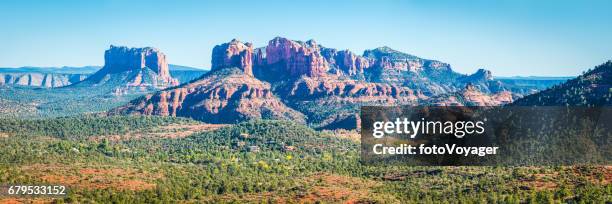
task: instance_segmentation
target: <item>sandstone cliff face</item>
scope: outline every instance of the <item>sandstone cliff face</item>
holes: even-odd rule
[[[433,60],[425,59],[397,51],[385,46],[370,50],[364,51],[363,57],[368,58],[375,76],[375,80],[383,82],[400,83],[407,77],[412,78],[418,77],[435,81],[438,79],[443,79],[446,83],[451,82],[460,75],[452,70],[449,64]]]
[[[169,72],[168,65],[165,54],[164,54],[156,48],[147,47],[143,48],[129,48],[121,46],[112,46],[105,53],[105,63],[104,67],[85,80],[76,85],[93,85],[108,84],[114,86],[126,86],[116,91],[123,92],[132,87],[159,89],[178,85],[178,80],[172,78]]]
[[[486,94],[477,89],[474,85],[469,84],[462,90],[452,94],[448,94],[437,96],[431,99],[430,100],[429,104],[437,106],[497,106],[512,103],[513,101],[513,94],[508,91],[501,91],[497,93],[493,94]]]
[[[304,43],[301,43],[284,38],[278,37],[270,41],[266,49],[266,54],[267,66],[280,66],[287,72],[289,77],[298,77],[304,75],[312,77],[324,76],[328,70],[328,64],[321,54],[318,46],[315,41],[311,40]]]
[[[367,102],[375,102],[387,104],[415,102],[420,99],[425,98],[423,95],[408,88],[390,84],[365,82],[354,80],[341,79],[336,76],[327,76],[318,78],[304,77],[294,82],[291,89],[286,97],[292,100],[308,100],[333,97],[335,101],[342,102],[360,103]]]
[[[253,76],[253,48],[252,44],[248,43],[245,44],[234,38],[231,42],[218,45],[213,48],[212,55],[212,70],[218,70],[223,68],[236,67],[242,69],[244,73],[248,75]]]
[[[168,65],[165,54],[164,54],[156,48],[147,47],[143,48],[129,48],[122,46],[115,46],[111,45],[109,49],[105,51],[105,64],[104,69],[110,73],[113,73],[127,71],[135,69],[139,69],[147,67],[157,73],[161,77],[169,77],[169,72]]]
[[[264,47],[260,47],[262,48],[258,48],[254,49],[253,58],[253,66],[262,67],[267,65],[266,56],[266,48]]]
[[[482,69],[478,69],[475,73],[462,78],[461,80],[468,81],[472,83],[477,82],[483,82],[493,80],[493,78],[492,74],[490,70]]]
[[[308,122],[317,128],[330,129],[354,129],[358,127],[359,117],[359,106],[364,105],[399,105],[418,104],[419,101],[429,99],[419,91],[395,84],[366,82],[366,81],[347,79],[345,77],[336,75],[330,75],[322,77],[308,77],[304,76],[298,80],[292,82],[290,88],[278,89],[275,91],[286,100],[290,106],[306,114],[309,120]]]
[[[304,116],[300,113],[285,106],[278,98],[274,96],[270,88],[270,84],[260,81],[238,69],[234,68],[225,69],[212,71],[197,81],[174,88],[147,95],[130,103],[126,106],[110,111],[114,113],[127,113],[147,115],[181,116],[188,117],[211,123],[232,123],[254,119],[282,119],[291,120],[304,123]]]
[[[336,62],[341,69],[349,75],[353,75],[362,74],[364,73],[364,69],[370,68],[371,66],[371,61],[361,56],[359,56],[348,50],[338,52],[336,59]]]
[[[321,49],[321,53],[330,66],[336,67],[342,71],[337,75],[342,75],[344,74],[349,76],[353,76],[360,75],[364,74],[364,70],[365,70],[373,66],[374,60],[370,59],[366,59],[366,58],[358,55],[348,50],[337,51],[336,49],[328,48]]]
[[[421,59],[417,57],[403,53],[399,52],[388,47],[380,47],[378,48],[364,51],[363,56],[373,60],[376,66],[382,69],[392,69],[406,71],[420,71],[423,67],[423,63]]]
[[[329,75],[349,76],[355,79],[359,79],[368,78],[369,81],[396,83],[401,83],[408,79],[406,76],[412,73],[419,77],[423,77],[427,78],[430,74],[436,78],[454,79],[461,76],[453,71],[448,64],[439,61],[423,59],[418,57],[400,52],[387,47],[382,47],[370,50],[366,50],[362,56],[356,54],[348,50],[337,51],[336,49],[323,47],[312,40],[304,42],[290,40],[282,37],[277,37],[270,41],[264,49],[255,49],[253,56],[253,63],[257,70],[255,76],[267,78],[274,78],[265,75],[276,76],[276,79],[281,79],[292,78],[296,79],[302,76],[313,77],[323,77]]]
[[[491,71],[484,69],[479,69],[474,73],[470,75],[466,75],[462,76],[457,79],[457,86],[461,85],[466,86],[471,86],[475,89],[487,94],[491,94],[498,93],[502,91],[507,91],[509,88],[502,83],[501,81],[495,80],[493,78]]]
[[[489,95],[484,94],[476,89],[472,86],[468,86],[462,94],[463,98],[468,103],[463,105],[482,106],[497,106],[505,104],[512,103],[513,101],[512,93],[508,91],[502,91],[498,93]]]

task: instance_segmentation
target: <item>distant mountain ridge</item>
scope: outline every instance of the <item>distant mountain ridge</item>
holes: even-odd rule
[[[9,68],[0,68],[0,85],[15,85],[24,86],[43,87],[50,88],[66,86],[83,80],[99,69],[99,67],[93,66],[86,66],[82,67],[31,67]]]
[[[21,86],[44,87],[49,88],[53,88],[65,86],[77,83],[87,78],[90,74],[63,74],[49,73],[27,72],[16,72],[11,73],[0,73],[0,85]]]
[[[576,76],[508,76],[494,76],[495,79],[502,80],[567,80],[576,78]]]
[[[509,105],[532,106],[608,106],[612,105],[612,61],[609,61],[597,66],[574,79],[569,80],[566,82],[552,87],[534,94],[526,96]]]
[[[101,66],[94,66],[72,67],[67,66],[61,67],[38,67],[26,66],[28,67],[10,68],[0,68],[0,85],[13,85],[37,87],[54,88],[70,85],[84,80],[88,77],[102,68]],[[171,75],[178,79],[180,83],[185,83],[202,75],[207,72],[207,70],[191,67],[171,64],[167,64]]]
[[[584,75],[559,85],[565,78],[496,78],[490,70],[480,69],[471,75],[454,72],[450,64],[435,60],[420,58],[385,46],[365,51],[361,56],[348,50],[339,50],[323,46],[312,40],[303,42],[278,37],[269,41],[267,46],[256,48],[250,43],[244,43],[236,39],[213,47],[211,71],[181,66],[168,65],[165,54],[153,47],[135,48],[112,46],[105,53],[105,67],[88,66],[81,68],[71,67],[49,68],[25,67],[21,69],[0,69],[0,85],[21,85],[55,87],[66,86],[51,94],[55,100],[61,103],[65,93],[71,93],[79,100],[102,101],[110,106],[94,105],[96,111],[110,110],[108,114],[158,115],[188,117],[211,123],[235,123],[248,120],[261,119],[291,120],[321,129],[356,129],[359,124],[359,107],[369,105],[497,106],[506,104],[519,105],[587,105],[610,104],[610,62],[600,66]],[[19,93],[29,93],[28,88],[3,86],[7,90],[9,102],[20,101]],[[46,110],[55,110],[62,107],[49,103]],[[539,93],[520,99],[524,95],[529,94],[556,85]],[[43,94],[37,100],[44,102],[48,97]],[[91,106],[80,106],[83,110]]]
[[[67,66],[59,67],[41,67],[25,66],[27,67],[9,68],[0,68],[0,73],[25,73],[29,72],[36,73],[45,73],[68,74],[89,74],[93,73],[97,71],[102,67],[98,66],[94,66],[72,67]]]
[[[36,73],[47,73],[70,74],[91,74],[97,71],[102,68],[102,66],[91,65],[87,66],[75,67],[70,66],[54,67],[38,67],[34,66],[14,67],[0,67],[0,73],[29,73],[27,72]],[[205,69],[187,66],[172,64],[168,64],[169,71],[208,71]]]
[[[576,77],[552,77],[532,76],[524,77],[516,76],[514,77],[495,77],[493,78],[503,83],[508,87],[510,91],[524,95],[532,94],[556,85],[560,84]]]

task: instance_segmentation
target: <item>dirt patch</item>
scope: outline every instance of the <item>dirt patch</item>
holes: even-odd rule
[[[357,131],[355,130],[349,130],[340,129],[336,130],[325,130],[322,132],[327,133],[330,135],[332,135],[335,137],[352,140],[352,141],[359,142],[361,138],[361,134]]]
[[[181,138],[186,137],[195,133],[202,132],[212,131],[223,127],[228,126],[228,124],[190,124],[186,125],[173,125],[165,126],[161,127],[161,132],[158,133],[158,137],[167,138]]]
[[[0,132],[0,138],[8,138],[9,136],[9,134],[7,133]]]
[[[318,173],[313,175],[297,179],[297,185],[291,188],[276,192],[270,192],[252,193],[237,195],[225,195],[217,197],[213,196],[204,200],[200,200],[197,202],[210,202],[214,203],[219,202],[256,203],[349,203],[400,203],[393,195],[383,194],[379,192],[373,192],[373,189],[383,185],[381,182],[359,178],[328,173]]]
[[[33,204],[44,204],[53,203],[53,199],[51,198],[3,198],[5,199],[0,199],[0,204],[20,204],[24,203]]]
[[[288,202],[287,198],[283,197],[280,194],[271,192],[263,192],[259,193],[251,193],[239,195],[225,195],[216,197],[214,196],[205,198],[201,200],[195,201],[193,202],[200,203],[296,203],[294,202]]]
[[[608,185],[612,183],[612,166],[593,166],[589,167],[581,166],[568,166],[559,171],[554,171],[546,173],[537,173],[528,175],[529,178],[522,179],[518,181],[519,185],[520,186],[525,189],[546,190],[552,190],[557,188],[562,185],[573,186],[586,182],[588,182],[599,185]]]
[[[597,184],[606,185],[611,184],[612,182],[612,166],[603,166],[587,167],[583,167],[575,166],[577,167],[572,167],[572,172],[577,176],[581,176],[587,178],[589,182]]]
[[[186,137],[195,133],[204,132],[210,131],[218,129],[229,125],[225,124],[203,124],[173,124],[165,126],[162,126],[146,130],[142,130],[129,132],[125,134],[117,135],[111,135],[99,136],[91,137],[90,140],[95,141],[100,141],[106,139],[110,141],[121,141],[134,139],[157,138],[182,138]]]
[[[25,173],[48,183],[62,185],[66,185],[71,188],[90,189],[104,189],[111,188],[121,190],[128,190],[137,191],[155,188],[154,180],[164,177],[162,175],[135,169],[127,168],[119,168],[107,166],[102,166],[92,167],[77,165],[58,165],[36,164],[37,165],[24,166],[20,169]]]
[[[539,190],[550,190],[555,189],[559,186],[558,185],[553,179],[558,177],[558,173],[557,172],[550,174],[534,174],[535,179],[529,182],[530,187]]]
[[[612,166],[607,166],[603,167],[605,168],[604,174],[605,182],[604,184],[611,184],[612,182]]]
[[[313,175],[304,179],[304,186],[311,186],[300,193],[290,200],[295,200],[299,203],[314,203],[318,201],[337,203],[358,203],[372,201],[376,201],[373,197],[372,189],[381,185],[379,182],[352,177],[326,173],[322,173]],[[393,196],[389,195],[384,197],[389,201],[394,200]]]
[[[433,169],[431,170],[417,170],[410,172],[396,172],[385,174],[382,178],[383,180],[388,181],[403,181],[410,177],[415,177],[432,176],[436,176],[445,172],[441,169]]]

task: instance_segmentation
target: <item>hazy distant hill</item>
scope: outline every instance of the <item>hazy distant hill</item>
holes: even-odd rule
[[[56,73],[50,73],[28,72],[8,72],[6,73],[0,72],[0,85],[15,85],[24,86],[43,87],[52,88],[66,86],[83,80],[91,74],[78,74]]]
[[[102,67],[98,66],[94,66],[72,67],[67,66],[59,67],[39,67],[25,66],[27,67],[11,68],[0,68],[0,73],[44,73],[67,74],[91,74],[97,71]]]
[[[608,61],[588,71],[584,74],[559,85],[557,85],[537,93],[529,95],[514,102],[513,105],[520,105],[563,106],[593,106],[612,105],[612,61]]]
[[[103,67],[97,66],[71,67],[63,66],[65,67],[31,67],[9,68],[0,68],[0,85],[14,85],[52,88],[66,86],[86,79],[87,77],[101,69]],[[185,83],[199,77],[208,71],[206,70],[185,66],[169,64],[168,66],[170,73],[174,78],[178,79],[180,83]]]
[[[23,86],[46,87],[50,88],[55,87],[59,87],[69,85],[83,80],[100,68],[96,66],[74,67],[68,67],[31,67],[9,68],[0,68],[0,85],[18,85]]]
[[[497,77],[497,76],[493,78],[500,81],[506,85],[511,91],[515,92],[519,92],[525,95],[532,94],[550,87],[560,84],[576,77],[549,77],[533,76],[523,77],[519,76],[509,77]]]
[[[170,74],[182,84],[187,83],[202,76],[203,75],[209,71],[207,70],[199,69],[190,67],[169,64]]]

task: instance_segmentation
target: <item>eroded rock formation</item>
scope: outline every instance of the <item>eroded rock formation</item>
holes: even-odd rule
[[[473,85],[468,83],[465,88],[460,91],[454,93],[441,95],[430,99],[429,104],[437,106],[497,106],[512,103],[514,99],[513,94],[508,91],[501,91],[497,93],[491,94],[486,94],[482,92]]]
[[[287,72],[289,77],[298,77],[304,75],[311,77],[315,77],[324,76],[328,70],[328,63],[321,54],[318,46],[315,41],[311,40],[303,43],[279,37],[277,37],[271,40],[266,48],[266,61],[268,66],[279,66],[283,68],[282,70]]]
[[[103,84],[118,87],[119,91],[123,92],[132,87],[159,89],[178,85],[178,80],[171,77],[166,59],[166,55],[156,48],[149,47],[141,48],[129,48],[122,46],[115,46],[111,45],[109,49],[105,51],[104,55],[105,63],[104,67],[85,80],[76,84],[78,86],[96,84],[96,85]]]
[[[146,67],[152,70],[161,77],[170,77],[166,55],[162,53],[159,49],[150,47],[140,48],[128,48],[124,46],[115,46],[111,45],[109,49],[105,51],[105,63],[104,70],[110,73],[122,72],[131,70],[144,68]]]
[[[426,98],[421,94],[411,89],[392,84],[364,82],[364,81],[341,79],[336,76],[329,76],[318,78],[305,77],[294,82],[286,97],[295,100],[308,100],[332,97],[339,102],[350,102],[354,103],[363,102],[378,102],[388,104],[399,103],[414,102],[421,98]]]
[[[233,39],[231,42],[218,45],[213,48],[212,55],[212,65],[211,70],[216,70],[224,68],[235,67],[242,69],[244,73],[248,75],[253,76],[253,47],[251,43],[243,43],[236,39]]]
[[[284,119],[304,123],[304,115],[286,106],[273,94],[269,84],[261,81],[236,68],[225,69],[212,71],[197,81],[174,88],[147,95],[131,102],[126,106],[115,109],[111,113],[127,113],[147,115],[179,116],[188,117],[211,123],[233,123],[253,119]]]
[[[303,42],[277,37],[270,41],[266,47],[254,48],[252,44],[234,40],[214,47],[212,54],[212,71],[200,79],[187,84],[148,95],[132,102],[126,106],[115,109],[114,112],[156,115],[185,116],[212,123],[232,123],[246,120],[263,118],[272,119],[287,119],[302,122],[308,117],[308,123],[321,128],[355,128],[358,121],[358,107],[362,105],[417,105],[425,102],[441,105],[499,105],[513,101],[512,94],[500,88],[492,80],[490,71],[482,70],[472,75],[465,75],[454,72],[448,64],[433,60],[424,59],[385,47],[368,50],[361,56],[349,51],[323,47],[312,40]],[[496,85],[495,89],[490,88],[491,84]],[[464,86],[473,83],[477,85]]]

